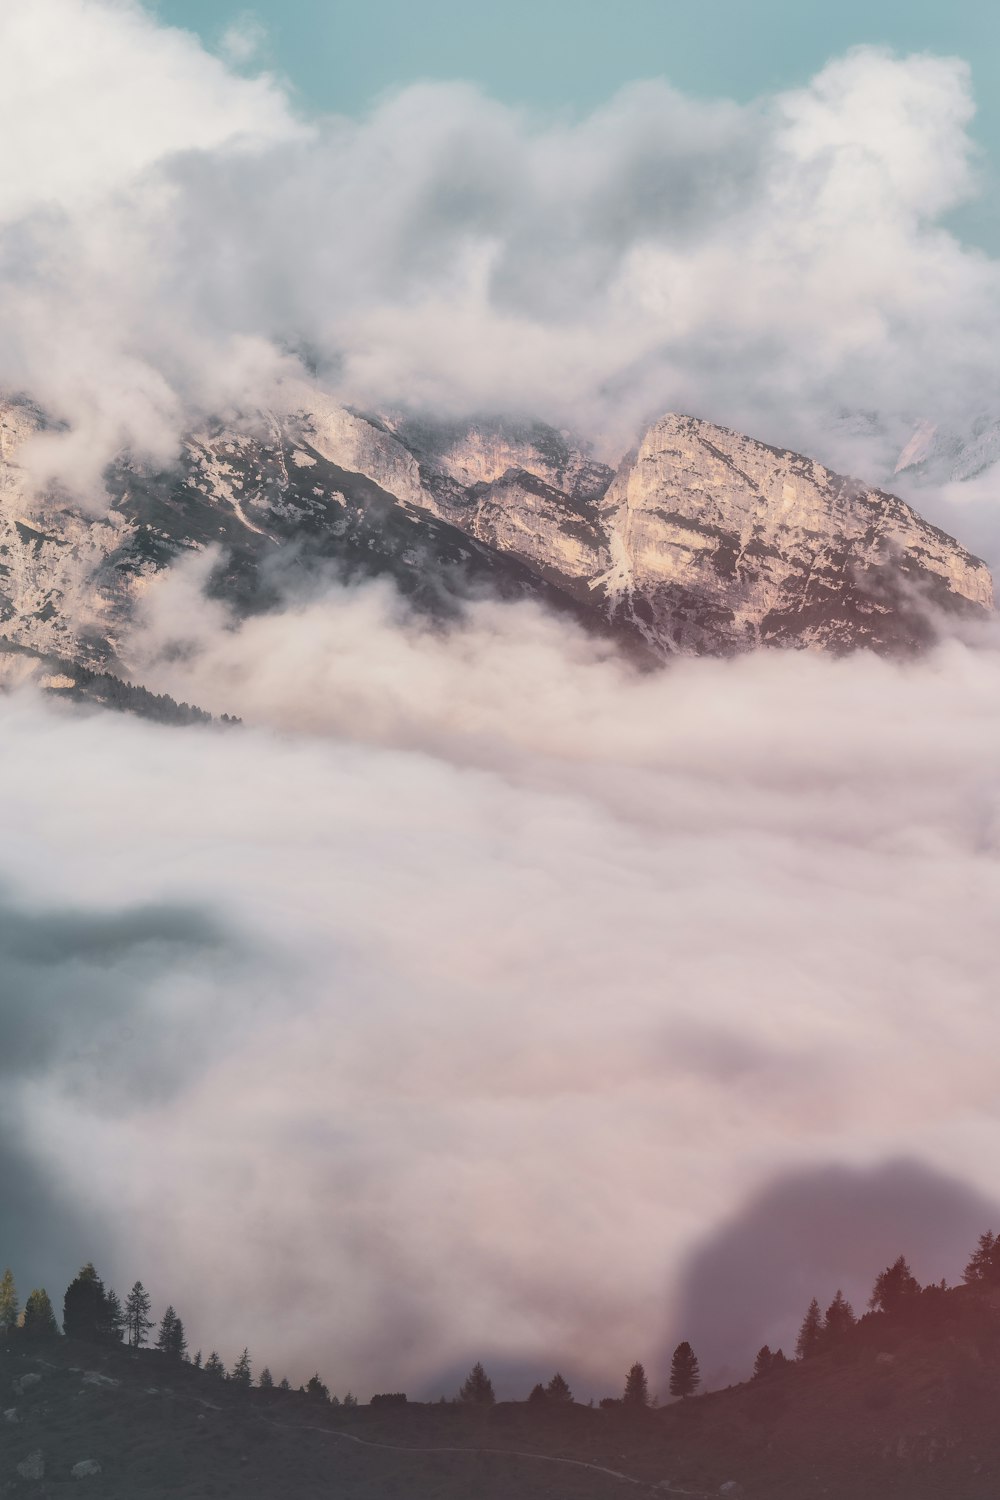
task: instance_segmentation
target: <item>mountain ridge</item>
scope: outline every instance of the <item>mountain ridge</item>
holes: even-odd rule
[[[185,556],[215,545],[223,554],[211,587],[244,612],[276,607],[273,557],[299,570],[335,569],[344,580],[387,575],[417,607],[447,617],[480,591],[510,599],[537,598],[650,661],[680,653],[724,655],[764,646],[893,652],[917,650],[935,636],[935,616],[985,618],[993,607],[992,582],[986,565],[895,495],[831,471],[815,460],[692,416],[668,414],[653,423],[615,469],[596,460],[586,443],[539,423],[494,419],[437,423],[397,413],[363,414],[314,390],[290,412],[260,412],[237,424],[210,423],[187,437],[177,466],[160,471],[125,454],[108,469],[106,509],[94,516],[56,495],[37,494],[17,450],[46,425],[45,416],[25,398],[0,400],[0,632],[44,653],[129,675],[127,638],[136,607],[153,576]]]

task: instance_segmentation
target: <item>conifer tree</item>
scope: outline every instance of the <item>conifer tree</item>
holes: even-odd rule
[[[252,1375],[251,1364],[247,1347],[235,1362],[230,1373],[229,1378],[232,1383],[242,1388],[249,1389],[252,1383]]]
[[[529,1404],[537,1405],[544,1404],[546,1400],[546,1393],[545,1388],[540,1381],[532,1389],[527,1400]]]
[[[856,1324],[856,1318],[851,1303],[844,1298],[842,1291],[838,1289],[832,1302],[826,1310],[823,1327],[824,1341],[828,1343],[836,1342]]]
[[[205,1373],[214,1379],[224,1380],[226,1376],[226,1368],[217,1351],[213,1350],[205,1362],[204,1367]]]
[[[556,1372],[546,1387],[546,1397],[550,1402],[570,1404],[574,1401],[571,1390],[561,1373]]]
[[[650,1403],[647,1378],[642,1364],[636,1361],[627,1373],[623,1396],[623,1404],[627,1407],[635,1409],[648,1407]]]
[[[88,1262],[67,1289],[64,1300],[63,1327],[67,1337],[98,1342],[108,1337],[108,1322],[107,1297],[104,1286],[93,1264]]]
[[[328,1388],[321,1379],[317,1371],[308,1381],[306,1385],[306,1394],[311,1397],[319,1401],[328,1402],[330,1393]]]
[[[101,1333],[103,1338],[111,1342],[122,1342],[125,1326],[125,1314],[119,1298],[113,1289],[109,1289],[106,1293],[101,1316]]]
[[[199,1349],[194,1356],[192,1362],[193,1368],[201,1371],[202,1365],[202,1351]]]
[[[819,1351],[822,1345],[822,1317],[818,1300],[814,1297],[810,1303],[799,1331],[796,1346],[796,1354],[798,1358],[803,1359],[811,1357]]]
[[[156,1348],[169,1358],[178,1362],[183,1360],[187,1351],[187,1342],[182,1320],[176,1313],[172,1305],[168,1305],[161,1322],[156,1341]]]
[[[127,1340],[130,1347],[139,1348],[145,1343],[150,1329],[155,1325],[149,1316],[151,1305],[151,1300],[142,1283],[137,1280],[128,1294],[125,1305],[125,1324]]]
[[[980,1236],[977,1246],[963,1273],[963,1281],[969,1285],[1000,1285],[1000,1240],[991,1230]]]
[[[894,1263],[879,1274],[876,1279],[868,1308],[892,1315],[905,1310],[921,1291],[920,1284],[913,1275],[904,1256],[900,1255]]]
[[[291,1391],[291,1386],[287,1375],[280,1380],[278,1388],[283,1391]]]
[[[0,1280],[0,1337],[8,1337],[17,1325],[20,1308],[13,1273],[8,1266]]]
[[[477,1362],[463,1384],[459,1392],[459,1400],[474,1404],[491,1405],[495,1404],[495,1395],[492,1383],[481,1362]]]
[[[684,1398],[694,1393],[700,1383],[700,1373],[698,1361],[688,1341],[684,1341],[677,1346],[672,1357],[669,1389],[672,1396]]]
[[[752,1378],[758,1379],[770,1374],[774,1366],[774,1356],[769,1346],[765,1344],[758,1352],[755,1359]]]
[[[25,1337],[46,1339],[59,1336],[59,1329],[48,1293],[43,1287],[29,1293],[21,1319],[21,1331]]]
[[[357,1397],[353,1395],[351,1391],[348,1391],[345,1396],[343,1402],[343,1406],[346,1408],[356,1408],[358,1404]]]
[[[268,1390],[273,1389],[274,1384],[272,1375],[268,1367],[265,1366],[262,1370],[258,1379],[258,1388]]]

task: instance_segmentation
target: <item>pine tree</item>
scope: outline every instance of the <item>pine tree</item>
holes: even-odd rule
[[[306,1394],[311,1397],[319,1401],[328,1402],[330,1393],[328,1388],[321,1379],[317,1371],[308,1381],[306,1387]]]
[[[763,1345],[755,1357],[752,1379],[758,1379],[770,1374],[774,1366],[774,1356],[768,1345]]]
[[[155,1347],[169,1358],[178,1362],[184,1359],[187,1349],[187,1342],[182,1320],[176,1313],[172,1305],[168,1305],[161,1321]]]
[[[235,1363],[230,1373],[229,1378],[232,1383],[243,1388],[249,1389],[252,1383],[252,1375],[251,1364],[247,1347],[244,1350]]]
[[[102,1338],[110,1342],[122,1342],[125,1326],[125,1314],[119,1298],[113,1289],[109,1289],[105,1296],[101,1319],[101,1332]]]
[[[466,1379],[459,1392],[459,1399],[464,1402],[486,1405],[493,1405],[495,1401],[495,1394],[491,1380],[487,1375],[481,1362],[477,1362]]]
[[[1000,1239],[989,1231],[980,1236],[977,1247],[963,1273],[963,1281],[969,1285],[1000,1285]]]
[[[635,1409],[648,1407],[650,1402],[647,1379],[642,1363],[637,1362],[628,1370],[622,1399],[624,1406]]]
[[[818,1300],[813,1298],[801,1325],[796,1344],[796,1354],[798,1358],[803,1359],[811,1357],[819,1351],[822,1345],[822,1317]]]
[[[689,1343],[685,1341],[677,1346],[672,1357],[670,1380],[670,1394],[675,1397],[684,1398],[694,1393],[700,1383],[700,1372],[697,1359]]]
[[[59,1336],[59,1330],[49,1295],[43,1287],[32,1291],[27,1300],[21,1320],[21,1331],[25,1337],[45,1339]]]
[[[264,1367],[262,1370],[258,1379],[258,1388],[268,1390],[273,1389],[274,1384],[272,1375],[268,1367]]]
[[[571,1389],[561,1373],[556,1372],[546,1387],[546,1397],[551,1402],[567,1404],[571,1404],[573,1400]]]
[[[353,1395],[351,1391],[348,1391],[345,1396],[343,1402],[343,1406],[346,1408],[356,1408],[358,1404],[357,1398]]]
[[[527,1400],[529,1404],[537,1405],[544,1404],[546,1400],[546,1393],[544,1385],[539,1382],[532,1389]]]
[[[8,1267],[0,1280],[0,1337],[7,1337],[17,1325],[19,1310],[19,1302],[12,1270]]]
[[[913,1275],[904,1256],[900,1255],[894,1263],[878,1275],[869,1302],[869,1309],[884,1312],[891,1315],[904,1311],[921,1291],[920,1284]]]
[[[153,1321],[149,1316],[151,1305],[151,1298],[137,1279],[128,1295],[125,1304],[125,1326],[129,1347],[139,1348],[145,1343],[150,1329],[154,1326]]]
[[[291,1391],[291,1386],[287,1375],[280,1380],[278,1388],[283,1391]]]
[[[214,1379],[223,1380],[226,1378],[226,1368],[217,1351],[212,1350],[204,1365],[205,1373]]]
[[[107,1338],[108,1332],[107,1298],[104,1285],[92,1263],[87,1263],[67,1289],[64,1300],[63,1327],[67,1337],[97,1342]]]
[[[199,1349],[194,1356],[192,1362],[193,1368],[201,1371],[202,1365],[202,1351]]]
[[[856,1324],[856,1318],[851,1303],[844,1298],[842,1291],[838,1289],[832,1302],[826,1310],[823,1327],[824,1342],[831,1343],[836,1342]]]

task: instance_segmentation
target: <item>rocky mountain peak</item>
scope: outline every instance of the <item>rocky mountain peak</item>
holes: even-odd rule
[[[693,417],[669,414],[653,424],[615,472],[595,459],[584,442],[539,423],[486,420],[435,423],[392,414],[368,415],[341,407],[321,391],[303,390],[292,411],[262,413],[236,430],[213,426],[189,438],[176,468],[157,473],[124,457],[112,470],[108,508],[96,518],[32,491],[17,448],[45,420],[30,404],[11,400],[0,405],[0,634],[23,645],[98,669],[127,670],[128,619],[147,578],[186,553],[215,543],[225,557],[216,584],[245,610],[273,603],[269,560],[286,548],[296,567],[334,567],[343,578],[388,574],[422,609],[447,610],[472,589],[511,598],[537,597],[650,656],[677,652],[725,654],[762,645],[909,650],[930,639],[939,613],[983,615],[993,606],[987,567],[892,494],[832,472],[811,459]]]

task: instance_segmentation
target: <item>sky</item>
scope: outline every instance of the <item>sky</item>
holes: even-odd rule
[[[623,85],[639,78],[660,77],[696,97],[749,99],[805,83],[831,57],[863,44],[961,57],[970,63],[978,112],[972,133],[984,153],[983,168],[995,188],[1000,157],[1000,14],[982,0],[847,0],[837,5],[803,5],[797,0],[703,0],[698,5],[666,0],[518,0],[476,5],[450,0],[266,0],[251,7],[223,0],[159,0],[157,11],[165,21],[194,30],[213,48],[243,35],[249,58],[281,73],[303,111],[363,115],[382,94],[421,79],[471,81],[497,99],[548,113],[591,111]],[[1000,216],[994,194],[960,213],[964,233],[994,251],[1000,250]]]
[[[973,1241],[997,1219],[995,916],[1000,878],[1000,647],[992,627],[947,640],[916,663],[769,652],[642,675],[538,606],[477,603],[450,633],[431,630],[384,586],[324,586],[243,621],[205,595],[211,557],[200,555],[151,584],[122,649],[149,687],[244,719],[243,730],[173,729],[43,703],[28,686],[0,698],[0,1162],[0,1258],[55,1296],[88,1258],[122,1291],[137,1277],[184,1316],[194,1345],[361,1392],[451,1393],[477,1358],[515,1395],[560,1367],[583,1397],[609,1394],[636,1357],[660,1380],[673,1341],[688,1337],[719,1379],[745,1373],[760,1342],[788,1345],[810,1296],[863,1298],[875,1272],[904,1251],[921,1279],[956,1278]],[[956,8],[946,37],[919,5],[882,38],[846,9],[772,53],[780,34],[684,20],[675,68],[653,67],[642,31],[574,6],[580,66],[567,68],[565,38],[504,8],[510,42],[423,7],[421,34],[391,50],[377,6],[353,9],[339,45],[292,5],[254,25],[220,8],[201,37],[163,25],[184,15],[118,0],[10,0],[0,11],[0,133],[14,142],[0,186],[0,389],[28,394],[52,419],[42,435],[0,455],[0,500],[40,518],[68,504],[110,528],[103,466],[125,447],[138,462],[171,463],[187,431],[213,418],[345,402],[453,417],[508,410],[574,429],[615,459],[652,415],[689,410],[870,477],[889,477],[919,422],[938,433],[920,508],[992,561],[1000,556],[996,478],[1000,262],[955,219],[983,200],[975,105],[998,55],[977,8]],[[524,37],[539,30],[563,84],[550,98]]]

